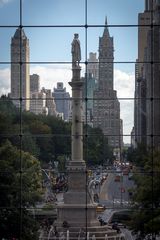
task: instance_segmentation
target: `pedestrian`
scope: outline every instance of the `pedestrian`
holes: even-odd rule
[[[59,235],[58,230],[57,232],[57,228],[58,227],[54,226],[54,231],[55,239],[58,239]]]
[[[81,228],[78,235],[78,240],[85,240],[85,232],[83,228]]]
[[[67,221],[64,221],[62,225],[63,228],[68,229],[69,227],[69,225]]]
[[[104,220],[100,217],[99,216],[99,221],[101,226],[105,225],[104,224]]]
[[[69,240],[69,230],[67,230],[67,240]]]
[[[112,229],[117,231],[118,234],[120,232],[120,228],[119,228],[117,223],[115,222],[114,224],[113,222]]]
[[[59,240],[65,240],[65,237],[63,232],[60,232],[59,236]]]
[[[92,235],[92,240],[96,240],[96,239],[95,235]]]

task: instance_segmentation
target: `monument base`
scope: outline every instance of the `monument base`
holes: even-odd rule
[[[67,235],[67,231],[69,235],[69,239],[79,239],[78,237],[81,231],[85,232],[84,233],[85,239],[91,238],[95,235],[96,239],[102,240],[106,239],[115,240],[125,240],[124,235],[123,237],[121,233],[117,233],[117,231],[112,229],[112,227],[107,225],[101,226],[97,218],[96,210],[96,206],[91,204],[86,205],[68,204],[57,205],[57,208],[58,214],[57,221],[54,223],[57,228],[58,233],[59,232],[63,232],[66,237]],[[65,220],[68,226],[66,227],[65,228],[63,224]]]
[[[57,221],[56,223],[57,227],[61,227],[63,226],[63,222],[65,221],[68,223],[69,227],[78,228],[82,228],[91,227],[95,226],[100,225],[98,220],[97,219],[96,209],[96,205],[90,204],[85,205],[85,204],[63,204],[57,206]]]

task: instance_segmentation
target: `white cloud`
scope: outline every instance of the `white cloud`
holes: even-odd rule
[[[64,65],[60,64],[55,64],[53,65],[48,65],[42,66],[38,65],[36,66],[32,66],[30,69],[31,74],[35,73],[39,75],[40,77],[40,86],[43,87],[53,90],[54,86],[55,88],[57,84],[57,82],[62,82],[64,83],[64,87],[66,87],[67,91],[69,91],[71,94],[71,88],[68,83],[69,82],[71,81],[72,75],[71,69],[71,65],[68,64]]]
[[[117,91],[117,94],[119,98],[133,98],[134,96],[135,77],[134,73],[127,73],[123,71],[116,69],[114,71],[114,87]]]
[[[39,65],[31,66],[30,69],[30,74],[36,73],[37,74],[40,76],[40,84],[41,88],[44,87],[52,90],[53,92],[53,88],[57,86],[57,82],[62,82],[64,83],[64,87],[71,93],[71,88],[68,82],[70,82],[72,77],[71,67],[72,66],[68,64],[64,65],[59,64],[55,64],[53,65],[47,65],[43,66]],[[5,69],[0,69],[0,95],[9,93],[10,91],[10,68],[3,68]]]
[[[10,69],[8,68],[4,68],[6,69],[0,69],[0,96],[3,94],[8,94],[10,91]]]
[[[8,3],[12,1],[13,0],[0,0],[0,6],[4,6],[3,5]]]
[[[121,70],[115,69],[114,72],[114,87],[117,91],[117,94],[118,98],[122,98],[124,100],[120,100],[120,111],[121,119],[123,119],[123,134],[126,135],[130,135],[133,126],[134,110],[134,91],[135,81],[135,77],[134,73],[128,73]],[[130,136],[124,136],[124,142],[130,142]]]
[[[72,77],[71,64],[55,64],[53,65],[37,65],[33,66],[33,64],[30,68],[30,74],[36,73],[36,74],[40,75],[40,83],[41,87],[43,87],[48,88],[53,90],[54,87],[56,87],[57,82],[62,82],[64,83],[64,87],[66,87],[67,91],[71,92],[71,88],[68,83],[69,82],[70,82]],[[123,71],[116,69],[114,71],[114,83],[115,81],[114,87],[117,91],[117,96],[120,98],[133,98],[134,96],[134,74],[132,73],[127,73]],[[0,69],[0,85],[1,89],[4,88],[5,92],[9,91],[10,77],[10,69],[8,68],[3,68],[5,69]],[[84,74],[83,68],[82,70],[82,75]]]
[[[134,101],[132,100],[127,100],[129,101],[123,100],[120,101],[121,113],[121,117],[123,120],[124,132],[123,130],[124,134],[130,134],[133,126],[134,109]]]
[[[127,73],[123,71],[116,69],[114,71],[114,80],[115,84],[114,89],[118,90],[117,91],[117,94],[119,98],[124,98],[126,99],[120,100],[121,112],[121,117],[123,121],[124,134],[130,134],[131,131],[133,126],[134,103],[134,100],[128,99],[127,98],[133,98],[134,96],[134,74],[132,73]],[[50,89],[53,91],[53,88],[57,86],[57,82],[63,82],[66,89],[71,95],[71,88],[68,82],[70,82],[72,77],[71,64],[54,64],[52,65],[31,65],[30,68],[30,72],[31,74],[35,73],[39,75],[40,75],[40,86],[43,87]],[[0,69],[0,95],[3,94],[7,94],[10,90],[10,71],[9,67],[4,69]],[[130,142],[130,137],[124,137],[124,141],[126,142]],[[84,75],[84,71],[82,68],[82,72],[81,75]]]

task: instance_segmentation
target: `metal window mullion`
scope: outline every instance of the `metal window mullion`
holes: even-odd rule
[[[83,89],[85,96],[85,126],[85,132],[83,132],[83,139],[85,139],[85,141],[83,140],[85,142],[86,146],[85,145],[85,150],[84,154],[86,163],[86,240],[87,238],[87,222],[88,220],[87,215],[87,211],[88,195],[88,182],[87,165],[87,153],[88,143],[87,124],[87,82],[88,78],[87,73],[87,52],[88,36],[88,24],[87,26],[88,21],[88,17],[87,13],[88,9],[88,0],[85,0],[85,76],[84,78],[85,80],[84,84],[85,84],[83,88],[84,90],[85,89],[85,93]]]
[[[151,94],[150,98],[151,104],[151,175],[151,188],[152,186],[151,195],[152,205],[151,209],[151,213],[152,219],[151,218],[152,228],[152,239],[154,235],[153,230],[153,225],[154,225],[153,221],[154,211],[153,200],[154,178],[153,180],[154,176],[153,172],[154,170],[154,91],[153,87],[154,81],[154,21],[153,23],[154,19],[153,13],[154,9],[153,2],[152,0],[151,18],[151,40],[150,38],[151,44],[151,52],[150,56],[151,56],[150,62],[151,66],[151,82],[150,87],[151,85]]]
[[[23,190],[22,181],[22,114],[23,108],[22,110],[23,102],[23,93],[22,95],[23,87],[22,79],[23,77],[23,50],[22,33],[23,28],[22,23],[22,0],[20,0],[20,10],[19,14],[20,14],[19,18],[20,26],[19,24],[20,30],[20,100],[19,98],[20,102],[20,136],[19,134],[20,138],[20,227],[20,239],[23,239],[23,219],[22,221],[23,215],[23,211],[22,194],[22,188]]]

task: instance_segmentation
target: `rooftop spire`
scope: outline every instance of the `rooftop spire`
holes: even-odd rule
[[[107,27],[107,16],[105,16],[105,24]]]
[[[108,26],[106,25],[108,25],[107,20],[107,15],[105,18],[105,26],[103,36],[105,35],[109,36]]]
[[[15,35],[14,33],[14,38],[21,39],[19,38],[26,39],[27,38],[25,34],[24,30],[19,27],[16,29]]]

